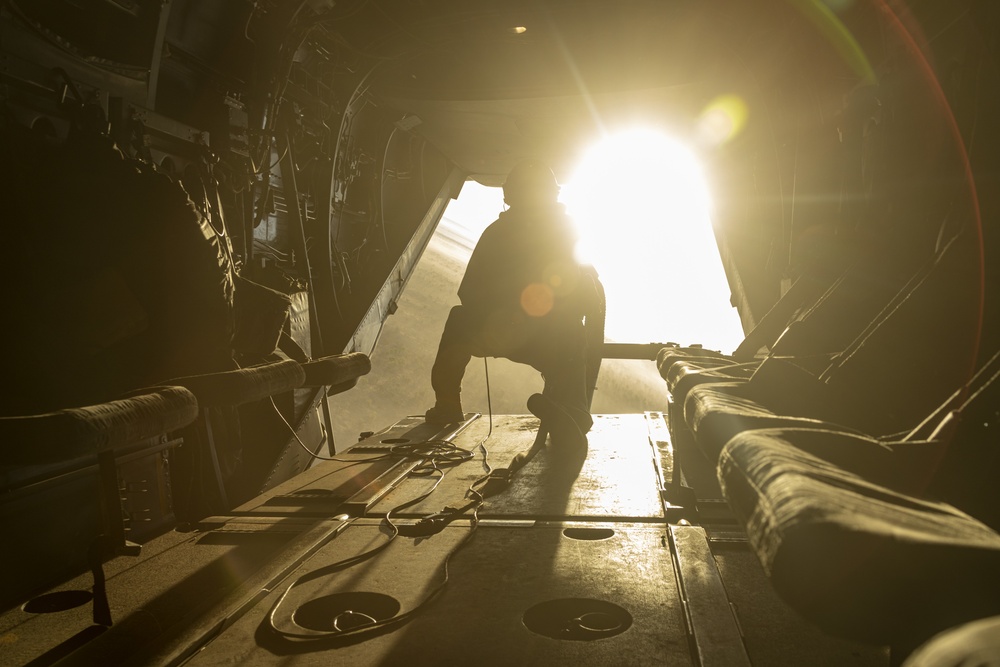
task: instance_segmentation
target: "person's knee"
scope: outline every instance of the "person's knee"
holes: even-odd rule
[[[459,305],[451,309],[442,334],[441,345],[449,349],[461,350],[462,354],[479,357],[494,356],[489,345],[484,340],[484,322],[475,312],[466,307]]]

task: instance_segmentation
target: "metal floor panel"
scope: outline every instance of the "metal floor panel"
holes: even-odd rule
[[[338,461],[322,461],[306,471],[263,493],[234,509],[231,513],[264,516],[303,516],[326,517],[341,513],[345,501],[366,490],[369,485],[404,472],[404,462],[397,457],[386,457],[392,444],[451,438],[466,425],[446,427],[434,426],[425,423],[422,417],[405,417],[390,427],[365,439],[352,449],[337,455]]]
[[[16,608],[0,616],[0,661],[4,664],[50,664],[72,652],[70,664],[131,664],[157,661],[149,657],[194,631],[219,608],[233,603],[236,598],[254,595],[263,585],[280,575],[281,570],[332,535],[343,524],[342,520],[319,521],[283,518],[217,517],[207,520],[198,530],[190,533],[170,532],[145,544],[139,557],[116,557],[105,566],[108,599],[114,624],[109,630],[93,624],[90,603],[55,613],[29,613]],[[93,577],[88,573],[57,587],[55,591],[91,591]]]
[[[455,665],[580,664],[679,665],[692,664],[684,616],[665,526],[645,524],[575,524],[576,528],[604,529],[598,533],[579,532],[577,536],[609,536],[602,539],[575,539],[565,536],[563,524],[513,525],[482,523],[471,536],[468,522],[453,524],[438,535],[424,539],[397,537],[382,554],[345,570],[332,567],[337,561],[372,548],[388,539],[382,527],[371,521],[353,524],[309,559],[288,579],[194,657],[191,664],[378,665]],[[289,584],[298,581],[275,612],[275,625],[287,632],[298,619],[313,625],[317,619],[303,611],[322,603],[326,596],[358,591],[388,595],[400,603],[400,615],[420,606],[443,580],[446,560],[448,580],[438,596],[417,609],[410,621],[389,631],[343,642],[334,638],[288,639],[275,632],[267,618]],[[524,614],[541,602],[580,598],[619,606],[631,615],[631,624],[619,634],[554,639],[527,629]]]
[[[771,586],[760,564],[746,543],[732,542],[718,542],[713,539],[713,554],[744,634],[747,651],[755,665],[811,665],[817,667],[886,667],[889,663],[888,648],[868,645],[827,635],[797,615],[794,610],[781,600]]]
[[[377,556],[342,569],[336,563],[388,543],[388,534],[377,514],[429,490],[435,477],[405,476],[389,462],[323,463],[235,510],[231,516],[207,518],[194,533],[171,532],[145,544],[140,558],[117,557],[105,566],[114,627],[93,626],[89,604],[58,613],[32,614],[16,609],[0,616],[0,663],[139,664],[318,664],[387,665],[458,664],[701,664],[708,667],[745,663],[791,665],[816,657],[816,664],[884,665],[884,652],[834,640],[806,628],[777,600],[753,555],[735,550],[746,538],[720,529],[668,523],[663,515],[649,419],[639,414],[597,416],[588,455],[578,478],[567,482],[549,446],[521,470],[507,490],[486,500],[476,532],[466,517],[428,538],[397,537]],[[446,437],[472,452],[490,431],[487,417],[442,431],[411,417],[369,439],[367,448],[341,456],[365,460],[395,443]],[[405,620],[368,637],[289,639],[274,631],[268,619],[280,596],[297,581],[275,613],[275,627],[295,633],[298,621],[310,627],[302,633],[328,632],[334,621],[359,622],[353,606],[379,600],[385,617]],[[399,518],[401,524],[466,502],[467,487],[485,472],[481,452],[449,470],[435,493]],[[533,443],[539,422],[531,416],[495,416],[487,445],[490,465],[501,469]],[[370,513],[351,522],[337,516],[347,498],[372,498]],[[93,583],[89,573],[59,588],[89,590]],[[630,626],[614,615],[621,609],[629,614]]]
[[[578,477],[568,480],[550,444],[517,473],[509,490],[487,499],[479,514],[485,518],[580,520],[660,520],[664,517],[648,428],[643,414],[596,415],[593,430],[588,434],[589,446],[588,456]],[[533,416],[494,416],[492,435],[485,441],[490,465],[495,468],[506,468],[516,455],[528,450],[534,440],[539,422]],[[464,504],[469,485],[485,474],[481,451],[475,459],[450,470],[432,497],[406,510],[407,514],[427,514]],[[404,481],[372,508],[373,512],[384,512],[424,492],[433,483],[432,479],[416,477]],[[454,442],[465,449],[474,449],[489,434],[489,420],[484,415],[456,437]]]

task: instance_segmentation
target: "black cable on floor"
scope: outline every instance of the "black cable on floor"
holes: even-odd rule
[[[448,568],[451,558],[469,541],[479,524],[478,512],[486,498],[477,488],[491,478],[495,472],[488,460],[489,454],[485,444],[492,435],[493,419],[488,364],[484,357],[489,423],[488,432],[473,450],[465,450],[446,440],[434,440],[394,445],[387,454],[356,461],[313,455],[324,460],[337,460],[353,464],[399,456],[420,459],[421,463],[410,472],[417,475],[439,475],[428,491],[389,510],[382,521],[390,528],[389,538],[377,547],[306,574],[290,585],[276,602],[268,616],[268,623],[272,631],[286,639],[305,640],[317,640],[352,637],[405,622],[415,615],[442,591],[449,578]],[[399,535],[417,537],[434,535],[472,509],[469,533],[446,558],[443,564],[444,578],[414,609],[391,618],[379,620],[360,612],[345,610],[333,620],[334,630],[327,632],[296,633],[278,629],[276,619],[287,596],[295,587],[324,576],[329,576],[369,560],[385,550]],[[449,508],[442,512],[422,519],[415,524],[419,529],[404,531],[392,519],[392,515],[425,500],[437,489],[450,468],[472,459],[477,448],[482,450],[485,474],[472,483],[465,494],[473,499],[460,509]],[[354,624],[360,619],[367,622],[342,629],[337,621],[342,618],[350,618]],[[308,450],[295,433],[295,438],[304,449]]]

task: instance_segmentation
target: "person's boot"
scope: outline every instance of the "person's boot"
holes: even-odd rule
[[[561,404],[561,407],[568,412],[573,419],[580,431],[585,434],[590,431],[594,423],[593,417],[587,410],[570,405]]]
[[[461,422],[465,419],[463,410],[461,406],[460,402],[449,402],[437,401],[435,405],[426,411],[425,416],[425,422],[436,425],[443,425]]]
[[[543,426],[547,428],[554,444],[574,452],[586,452],[588,444],[585,433],[572,413],[572,409],[557,403],[544,395],[535,393],[528,398],[527,405],[530,412],[541,420]]]

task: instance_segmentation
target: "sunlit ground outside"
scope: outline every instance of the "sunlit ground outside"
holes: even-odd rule
[[[711,200],[701,168],[693,154],[679,143],[654,130],[633,130],[613,135],[590,149],[560,194],[581,232],[581,256],[595,265],[606,288],[608,305],[606,333],[609,339],[621,342],[675,342],[684,345],[697,344],[731,353],[744,337],[737,311],[730,304],[730,292],[711,225]]]

